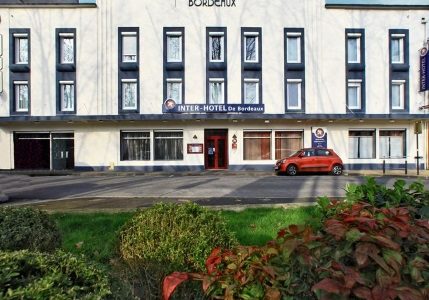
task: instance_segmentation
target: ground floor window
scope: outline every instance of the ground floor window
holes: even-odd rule
[[[271,160],[271,131],[248,131],[244,133],[244,160]]]
[[[150,132],[121,132],[120,151],[121,161],[133,161],[150,160]]]
[[[375,158],[376,154],[375,153],[375,130],[349,130],[349,158],[354,159],[368,159]]]
[[[291,156],[295,152],[303,147],[303,131],[276,131],[275,136],[275,159],[280,159]]]
[[[404,158],[406,155],[406,145],[405,130],[380,130],[380,158]]]
[[[183,160],[183,131],[171,131],[167,132],[161,131],[159,132],[154,132],[154,155],[155,153],[154,160]]]

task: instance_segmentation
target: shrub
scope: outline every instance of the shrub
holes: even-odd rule
[[[203,271],[204,263],[213,248],[218,247],[230,248],[237,243],[232,233],[228,230],[226,222],[218,212],[207,209],[192,203],[187,203],[182,205],[172,204],[158,204],[150,208],[138,212],[128,223],[124,225],[120,233],[119,253],[121,257],[138,275],[136,279],[144,299],[159,299],[161,291],[161,285],[163,277],[174,270],[187,271]],[[189,299],[195,296],[185,296]]]
[[[0,252],[0,298],[1,299],[104,299],[110,294],[109,281],[107,276],[101,271],[86,262],[82,259],[71,254],[67,254],[61,251],[51,254],[41,253],[25,250],[13,252]]]
[[[0,250],[9,251],[26,249],[34,251],[50,252],[60,246],[61,242],[60,234],[56,223],[46,213],[39,210],[30,208],[0,207]]]
[[[427,299],[429,295],[429,232],[429,220],[415,220],[407,208],[377,208],[367,203],[357,203],[348,208],[342,207],[341,212],[324,222],[324,228],[315,234],[310,227],[300,228],[294,225],[280,231],[277,238],[263,247],[240,247],[229,250],[215,249],[207,261],[205,273],[173,273],[164,280],[164,298],[168,298],[178,284],[189,279],[202,281],[204,290],[210,297],[228,299],[359,299]]]

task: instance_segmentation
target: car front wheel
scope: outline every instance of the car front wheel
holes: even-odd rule
[[[297,173],[297,167],[294,165],[289,165],[287,168],[286,173],[291,176],[295,176]]]
[[[336,176],[338,176],[342,174],[343,172],[343,167],[340,165],[334,165],[334,167],[332,169],[331,173]]]

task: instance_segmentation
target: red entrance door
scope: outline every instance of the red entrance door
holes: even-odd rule
[[[227,144],[227,130],[222,130],[216,131],[212,130],[210,131],[206,131],[205,138],[205,165],[206,169],[228,169]]]

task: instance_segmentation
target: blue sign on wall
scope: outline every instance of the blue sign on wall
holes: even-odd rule
[[[420,50],[420,92],[425,92],[423,91],[429,90],[428,82],[429,80],[429,75],[428,68],[429,58],[428,49],[425,47]]]
[[[318,127],[312,127],[312,147],[315,148],[327,148],[327,130],[326,128]]]
[[[172,99],[168,99],[164,102],[163,109],[163,113],[264,113],[264,104],[178,104]]]

